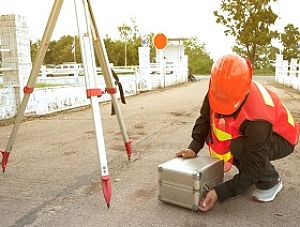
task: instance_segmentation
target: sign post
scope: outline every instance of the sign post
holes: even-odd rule
[[[168,41],[167,37],[162,33],[159,33],[155,35],[153,39],[153,44],[157,50],[158,52],[158,60],[160,68],[160,74],[164,79],[164,88],[165,86],[165,76],[164,69],[165,63],[163,55],[163,50],[166,46]]]

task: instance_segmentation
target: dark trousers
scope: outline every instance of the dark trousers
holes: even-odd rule
[[[278,135],[273,133],[272,137],[271,137],[269,153],[269,161],[267,164],[260,181],[256,183],[256,187],[260,189],[268,189],[272,187],[278,183],[279,175],[278,173],[270,162],[270,161],[279,159],[287,156],[293,152],[294,148],[291,144],[287,142],[284,138]]]
[[[269,160],[266,161],[265,169],[264,169],[263,173],[260,178],[260,179],[255,185],[258,189],[262,189],[263,190],[268,189],[272,187],[278,183],[279,175],[279,174],[271,163],[270,161],[279,159],[287,156],[293,152],[294,148],[295,147],[288,142],[282,137],[274,133],[271,136],[271,137],[270,141],[268,145],[269,147],[268,152],[269,150],[268,156]],[[240,165],[238,159],[239,154],[235,154],[237,155],[237,160],[235,160],[234,165],[239,169]],[[240,141],[236,141],[238,145],[241,149],[243,146],[243,140],[241,140],[237,139]],[[234,156],[236,155],[232,152]]]

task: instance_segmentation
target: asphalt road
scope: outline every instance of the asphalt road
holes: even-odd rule
[[[174,157],[176,151],[187,147],[191,139],[191,132],[194,122],[198,116],[202,100],[207,90],[208,80],[202,79],[197,82],[140,94],[127,99],[127,105],[122,105],[122,111],[129,136],[134,140],[132,161],[128,163],[116,117],[110,116],[110,104],[101,104],[101,111],[105,137],[106,148],[113,191],[111,209],[107,209],[102,193],[91,108],[84,108],[44,117],[22,123],[9,162],[5,175],[0,175],[0,226],[73,226],[99,226],[103,227],[128,226],[182,226],[186,227],[201,226],[300,226],[300,175],[298,171],[300,164],[300,148],[298,144],[294,153],[288,157],[273,163],[280,174],[285,187],[274,202],[263,204],[250,201],[252,189],[246,194],[217,205],[214,209],[207,213],[195,212],[161,202],[157,199],[158,185],[158,165]],[[299,122],[300,118],[300,94],[294,91],[275,84],[268,77],[258,79],[276,92]],[[5,148],[12,125],[0,127],[0,147]],[[237,170],[233,170],[225,175],[226,180],[233,176]]]

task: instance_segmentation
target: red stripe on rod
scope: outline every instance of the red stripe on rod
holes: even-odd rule
[[[105,200],[108,208],[110,207],[111,194],[111,190],[110,177],[108,176],[102,176],[102,188]]]
[[[86,90],[87,96],[89,98],[93,96],[96,96],[101,97],[104,92],[100,89],[96,88],[91,88]]]
[[[132,152],[131,145],[133,141],[132,140],[128,140],[130,141],[124,142],[127,153],[128,159],[130,162]]]
[[[23,91],[25,94],[29,94],[33,92],[34,88],[27,86],[26,85],[23,89]]]
[[[113,88],[105,88],[105,90],[107,93],[112,95],[113,94],[117,93],[117,88],[115,87],[111,87]]]
[[[10,153],[11,152],[4,151],[0,151],[1,152],[3,157],[2,160],[2,168],[4,174],[7,164],[8,160]]]

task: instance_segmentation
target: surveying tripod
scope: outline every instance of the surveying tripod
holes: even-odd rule
[[[87,96],[90,100],[93,114],[93,121],[95,130],[102,182],[102,189],[107,206],[109,207],[111,196],[111,184],[108,169],[103,132],[99,104],[99,97],[106,92],[111,95],[111,99],[115,110],[129,161],[131,156],[131,140],[129,140],[127,134],[116,95],[117,90],[114,84],[104,43],[98,31],[90,0],[74,0],[79,40],[80,38],[80,43],[83,66],[84,70]],[[10,137],[5,150],[0,150],[2,154],[2,167],[4,173],[5,171],[10,153],[12,150],[13,144],[28,102],[30,95],[33,91],[35,84],[49,44],[50,39],[56,24],[64,0],[55,0],[46,26],[40,47],[35,58],[27,84],[23,89],[24,95],[18,111]],[[103,91],[98,87],[94,49],[94,48],[102,70],[106,86],[105,91]]]

